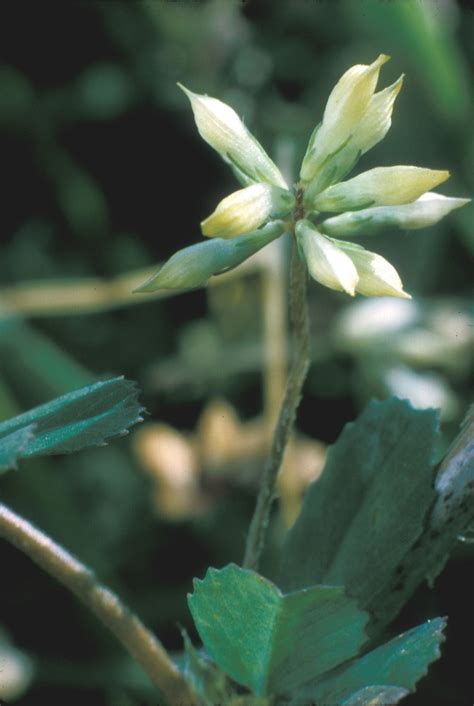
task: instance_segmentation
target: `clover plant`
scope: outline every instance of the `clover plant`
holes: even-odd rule
[[[328,99],[321,121],[311,135],[297,183],[292,187],[234,110],[223,102],[181,87],[190,101],[199,132],[232,169],[242,188],[225,197],[200,225],[206,240],[177,252],[137,291],[145,293],[159,289],[190,289],[205,285],[209,278],[232,269],[286,232],[293,240],[289,296],[295,341],[293,362],[248,535],[242,564],[209,569],[204,577],[196,580],[188,602],[203,648],[195,647],[183,631],[184,661],[174,662],[156,638],[89,569],[4,505],[0,505],[0,533],[77,595],[112,631],[146,671],[168,706],[260,705],[373,706],[397,703],[410,693],[440,654],[447,618],[437,616],[394,637],[390,623],[423,580],[433,581],[442,569],[458,537],[474,519],[474,419],[471,411],[458,438],[441,462],[435,455],[439,433],[437,412],[413,409],[408,402],[395,399],[370,404],[355,423],[348,424],[329,453],[324,471],[307,492],[300,515],[279,549],[278,567],[263,576],[261,566],[278,472],[290,437],[308,368],[309,328],[306,293],[307,273],[322,285],[351,295],[409,297],[395,268],[387,260],[357,243],[357,238],[387,229],[419,229],[436,223],[469,199],[448,197],[432,191],[450,176],[446,170],[402,165],[377,167],[348,178],[361,156],[383,139],[390,127],[394,103],[403,83],[403,75],[389,87],[376,91],[380,70],[390,57],[382,54],[372,64],[351,66],[337,82]],[[72,393],[0,425],[0,470],[6,471],[26,456],[71,452],[120,434],[141,418],[134,386],[120,378]]]

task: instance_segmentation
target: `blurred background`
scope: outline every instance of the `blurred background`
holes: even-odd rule
[[[235,108],[293,182],[310,134],[321,117],[329,91],[349,65],[371,62],[381,51],[393,57],[380,76],[382,87],[407,74],[388,137],[361,160],[358,170],[390,164],[410,164],[450,170],[452,177],[442,189],[446,195],[472,196],[474,156],[472,84],[474,14],[467,3],[450,0],[361,0],[256,2],[235,0],[80,0],[4,3],[0,6],[0,142],[2,183],[0,282],[0,420],[99,378],[121,374],[138,381],[150,416],[128,439],[72,457],[23,462],[20,471],[1,478],[1,497],[92,566],[152,626],[169,649],[180,653],[179,622],[195,636],[185,602],[193,576],[202,576],[208,566],[240,561],[262,462],[284,384],[287,354],[285,284],[288,243],[280,241],[206,290],[165,298],[131,294],[132,289],[177,249],[200,240],[199,222],[237,185],[227,168],[197,134],[188,101],[175,85],[178,80],[196,92],[217,96]],[[296,514],[305,485],[321,471],[326,448],[372,397],[400,396],[420,407],[441,407],[442,429],[441,454],[455,434],[472,398],[474,375],[473,208],[470,204],[430,230],[388,233],[366,244],[395,264],[414,300],[352,299],[311,283],[312,363],[293,443],[280,482],[282,501],[271,531],[274,549]],[[57,705],[124,706],[159,703],[146,681],[102,627],[65,591],[9,545],[0,544],[0,699],[30,706]],[[433,591],[421,588],[393,627],[399,632],[437,614],[450,616],[444,654],[406,706],[466,706],[473,703],[473,546],[465,536]]]

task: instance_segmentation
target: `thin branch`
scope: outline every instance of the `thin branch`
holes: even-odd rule
[[[90,609],[115,636],[142,667],[154,685],[159,689],[169,706],[193,706],[196,700],[187,683],[159,641],[110,589],[99,583],[93,572],[46,535],[0,502],[0,535],[28,556],[45,571],[65,586]]]
[[[264,468],[258,499],[248,534],[243,564],[244,568],[258,569],[268,527],[271,508],[275,495],[276,482],[286,448],[292,432],[304,382],[309,368],[309,322],[306,290],[307,286],[307,272],[304,264],[299,257],[296,242],[293,240],[291,262],[290,285],[290,311],[295,341],[295,356],[291,366],[284,396],[274,434],[271,449]]]

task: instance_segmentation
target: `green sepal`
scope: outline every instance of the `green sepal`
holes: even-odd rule
[[[248,234],[227,239],[215,238],[198,243],[178,251],[146,282],[134,291],[138,293],[151,292],[161,289],[174,289],[181,290],[192,289],[205,286],[212,275],[220,274],[237,266],[252,255],[285,232],[285,224],[277,220]]]

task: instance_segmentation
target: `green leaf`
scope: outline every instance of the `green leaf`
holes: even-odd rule
[[[138,293],[155,291],[159,289],[179,289],[184,290],[205,286],[211,276],[219,274],[234,268],[269,243],[284,233],[285,227],[282,222],[272,222],[261,228],[248,234],[227,239],[213,238],[193,245],[178,251],[164,264],[156,274],[141,286],[134,291]]]
[[[194,580],[194,592],[189,598],[189,604],[197,629],[207,651],[217,664],[238,683],[248,687],[259,697],[270,693],[290,694],[299,686],[355,655],[366,639],[363,629],[368,615],[358,610],[354,601],[346,597],[341,586],[318,586],[285,595],[273,584],[256,573],[232,564],[221,570],[209,569],[204,580]]]
[[[439,466],[435,483],[436,498],[426,522],[423,533],[397,569],[394,584],[378,597],[372,608],[372,622],[377,624],[377,628],[384,627],[399,611],[420,584],[426,579],[432,584],[445,565],[451,552],[459,543],[459,537],[464,535],[474,521],[474,406],[472,406],[464,421],[460,432],[453,442]]]
[[[429,664],[440,657],[440,644],[444,639],[443,631],[446,623],[444,619],[439,618],[429,621],[399,636],[382,646],[353,661],[349,665],[338,668],[318,681],[308,685],[300,691],[295,703],[303,699],[315,700],[322,703],[339,703],[352,696],[358,690],[377,684],[388,684],[413,691],[417,683],[427,672]]]
[[[318,583],[345,585],[348,594],[356,598],[361,607],[371,612],[375,600],[396,577],[397,567],[421,534],[427,513],[434,500],[432,458],[438,427],[438,415],[432,410],[415,410],[405,401],[392,399],[384,402],[372,402],[356,422],[347,425],[336,443],[331,449],[321,478],[312,485],[307,493],[299,518],[289,533],[283,550],[281,574],[279,584],[285,590],[294,590]]]
[[[2,470],[14,467],[18,458],[74,452],[86,447],[104,444],[107,439],[127,433],[129,427],[141,420],[140,414],[143,410],[137,399],[137,389],[134,383],[119,377],[85,387],[60,397],[0,424],[0,462]]]
[[[343,706],[391,706],[398,703],[400,700],[409,694],[408,690],[403,688],[391,686],[370,686],[359,690],[353,694],[340,705]]]

